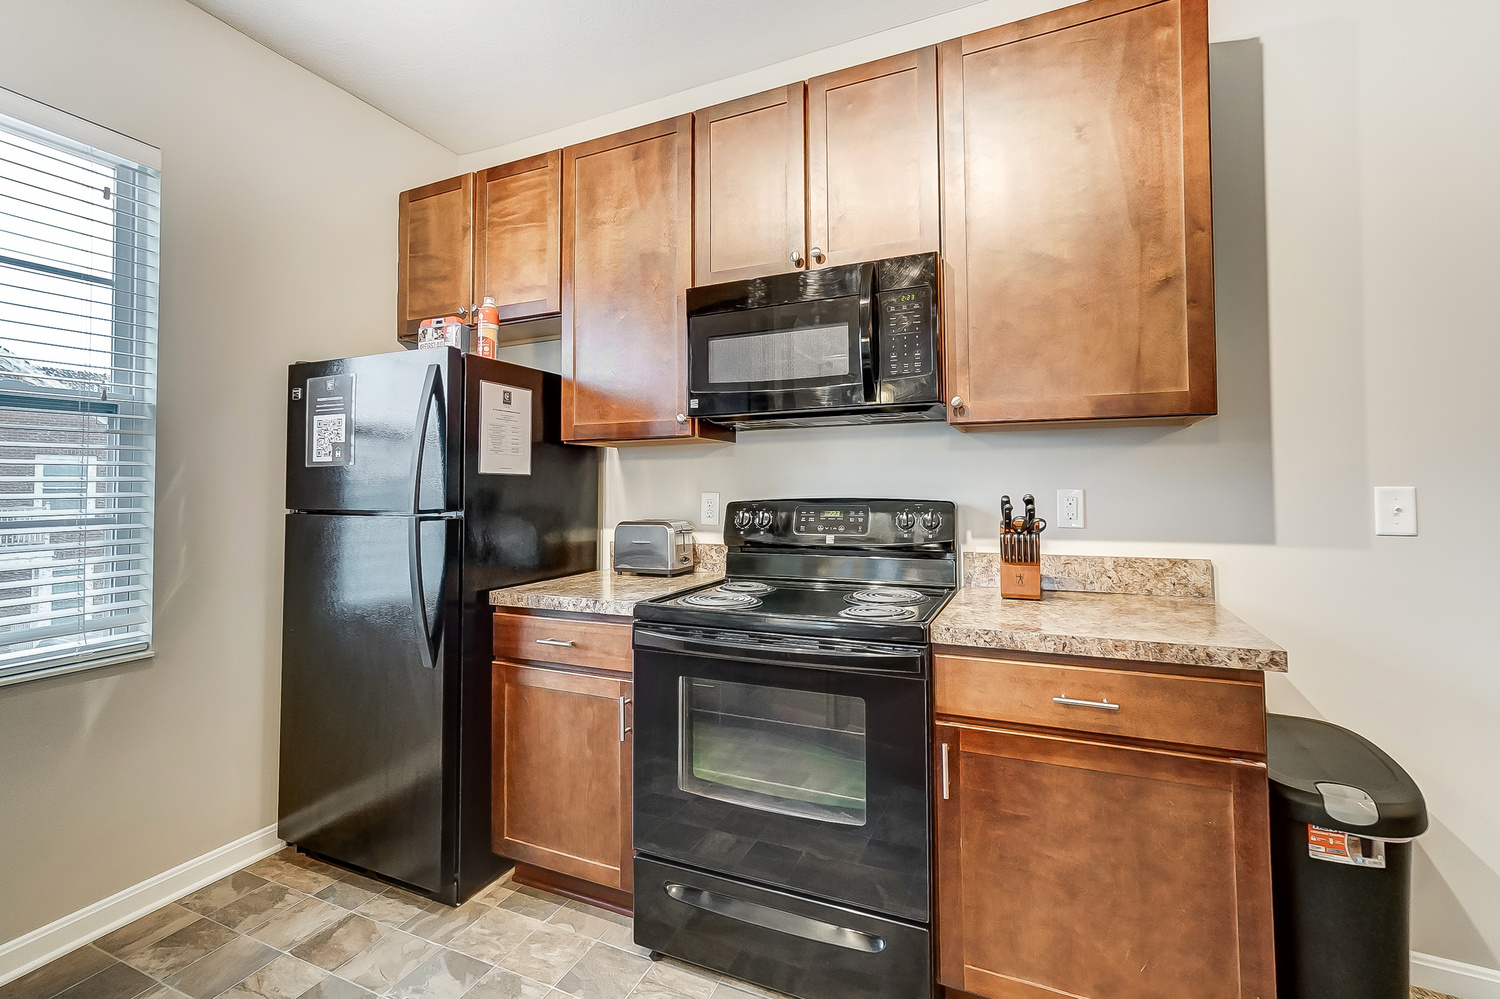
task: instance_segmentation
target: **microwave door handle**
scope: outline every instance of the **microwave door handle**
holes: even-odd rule
[[[875,327],[879,319],[874,299],[874,265],[867,263],[860,267],[859,330],[860,368],[862,375],[864,397],[867,405],[880,402],[877,386],[878,380],[876,367],[879,355],[874,340],[876,334]]]

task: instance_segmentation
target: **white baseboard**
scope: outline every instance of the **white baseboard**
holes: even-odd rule
[[[273,824],[70,914],[14,940],[0,944],[0,985],[7,983],[107,933],[281,849],[284,845]]]
[[[1500,971],[1413,951],[1411,955],[1411,985],[1465,999],[1500,999]]]

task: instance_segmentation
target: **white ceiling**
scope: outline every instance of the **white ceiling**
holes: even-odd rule
[[[975,0],[432,0],[191,0],[194,4],[275,51],[457,153],[487,149],[766,66],[939,13],[971,5]]]

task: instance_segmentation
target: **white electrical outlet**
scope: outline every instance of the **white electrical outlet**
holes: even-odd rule
[[[1394,536],[1416,536],[1418,532],[1417,521],[1416,490],[1414,486],[1396,487],[1374,487],[1375,530],[1377,535]]]
[[[700,526],[716,526],[720,524],[720,494],[716,492],[702,492],[700,498]]]
[[[1064,489],[1057,491],[1057,526],[1061,528],[1085,528],[1085,494],[1083,489]]]

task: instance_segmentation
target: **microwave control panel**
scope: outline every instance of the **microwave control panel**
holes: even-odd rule
[[[925,286],[876,293],[880,324],[880,374],[882,380],[924,376],[933,372],[935,361],[935,328],[931,290]]]

